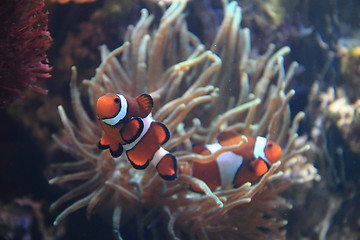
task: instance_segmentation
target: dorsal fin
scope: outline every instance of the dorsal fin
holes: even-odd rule
[[[194,145],[192,149],[192,152],[195,153],[203,155],[210,155],[211,153],[209,149],[203,145]]]
[[[234,131],[224,131],[226,132],[221,132],[217,137],[217,139],[220,143],[229,139],[232,138],[239,136],[241,134],[239,134]]]
[[[142,110],[146,112],[146,116],[151,113],[153,106],[153,101],[152,97],[148,94],[144,93],[144,94],[137,96],[136,99],[142,109]]]

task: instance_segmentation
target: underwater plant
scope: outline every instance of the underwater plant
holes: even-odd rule
[[[48,30],[48,12],[43,10],[45,4],[43,0],[6,0],[1,2],[0,21],[2,25],[0,37],[0,50],[2,54],[0,61],[0,96],[1,104],[15,96],[24,96],[22,92],[25,89],[30,89],[43,94],[47,94],[47,90],[42,89],[35,84],[38,78],[49,78],[51,68],[48,64],[46,53],[52,42],[52,39]]]
[[[54,164],[49,167],[64,174],[48,180],[50,184],[82,182],[52,204],[50,210],[55,211],[66,203],[71,202],[55,219],[54,225],[60,224],[68,215],[85,206],[88,218],[107,204],[113,206],[113,225],[115,238],[121,239],[121,225],[129,213],[139,239],[148,239],[160,236],[175,239],[183,238],[202,239],[264,239],[272,235],[281,240],[285,238],[287,221],[281,213],[291,208],[291,204],[278,194],[296,183],[303,183],[319,178],[313,164],[302,154],[310,148],[304,139],[298,136],[297,131],[300,120],[305,116],[303,112],[298,113],[291,123],[289,101],[296,91],[287,89],[298,63],[291,63],[285,74],[283,58],[291,50],[287,46],[276,51],[271,44],[263,55],[251,56],[250,31],[246,28],[241,28],[241,9],[237,2],[224,2],[224,19],[208,51],[196,35],[188,31],[184,13],[186,2],[175,1],[167,9],[162,4],[163,15],[157,28],[151,29],[154,18],[146,9],[142,9],[140,19],[136,25],[128,27],[125,42],[118,48],[110,52],[105,45],[100,46],[102,61],[93,78],[82,82],[88,90],[89,101],[84,105],[77,84],[76,68],[72,67],[71,88],[71,100],[76,123],[69,119],[62,106],[58,107],[67,143],[63,142],[59,136],[52,136],[61,148],[77,160]],[[161,179],[152,165],[143,170],[136,170],[131,167],[124,154],[118,158],[113,158],[108,151],[100,151],[97,146],[103,132],[96,120],[96,100],[108,92],[136,96],[145,92],[152,96],[154,104],[152,115],[154,119],[167,125],[172,137],[162,147],[177,157],[180,173],[178,179],[168,183]],[[191,176],[191,163],[196,162],[202,163],[214,161],[222,153],[241,149],[247,141],[246,137],[237,144],[221,148],[209,155],[205,156],[191,152],[193,144],[213,144],[220,133],[230,131],[249,136],[263,136],[282,147],[282,158],[272,165],[259,181],[244,184],[238,188],[223,186],[213,191],[201,180]],[[190,185],[197,186],[204,193],[198,193],[190,190]],[[150,237],[144,233],[146,227],[151,228]]]

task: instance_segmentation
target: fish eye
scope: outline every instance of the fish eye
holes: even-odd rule
[[[271,143],[270,143],[266,146],[270,148],[274,145]]]
[[[114,101],[117,105],[118,104],[120,103],[120,99],[119,98],[115,98]]]

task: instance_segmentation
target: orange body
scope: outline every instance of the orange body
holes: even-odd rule
[[[191,162],[192,174],[193,176],[202,180],[208,185],[211,190],[215,190],[217,187],[231,184],[235,187],[238,187],[247,182],[253,182],[259,180],[262,175],[268,171],[272,164],[280,160],[281,156],[281,147],[273,142],[261,137],[254,138],[254,137],[247,136],[248,142],[240,149],[232,152],[219,154],[218,160],[208,163]],[[214,149],[218,149],[224,146],[229,146],[241,143],[243,135],[227,132],[219,135],[218,138],[218,143],[202,146],[204,145],[193,146],[193,152],[203,155],[208,155],[215,151]],[[202,192],[199,188],[192,186],[193,191]],[[227,174],[227,176],[223,176],[222,174]]]
[[[98,143],[101,150],[110,149],[110,152],[113,157],[119,157],[122,153],[124,149],[128,159],[135,169],[145,169],[150,163],[154,164],[162,178],[166,180],[173,180],[177,178],[177,162],[175,156],[159,146],[163,144],[169,139],[170,133],[165,125],[152,119],[150,115],[153,105],[151,95],[143,94],[135,98],[128,97],[118,94],[108,93],[98,99],[97,108],[98,120],[105,133]]]

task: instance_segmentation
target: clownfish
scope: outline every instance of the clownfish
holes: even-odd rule
[[[144,169],[148,166],[150,162],[155,166],[160,176],[164,179],[169,181],[177,178],[177,161],[174,155],[173,155],[160,146],[169,140],[170,136],[169,130],[163,123],[155,121],[151,116],[151,112],[153,107],[153,101],[151,96],[147,94],[143,94],[135,98],[125,96],[118,94],[107,93],[107,94],[99,98],[97,102],[97,111],[98,119],[103,130],[104,134],[100,140],[98,146],[100,150],[110,149],[110,152],[113,157],[120,157],[124,149],[125,150],[128,160],[135,169]]]
[[[192,170],[192,176],[202,180],[207,184],[212,191],[221,186],[230,186],[239,187],[248,182],[253,182],[259,180],[261,176],[267,172],[271,166],[281,158],[281,147],[275,143],[263,137],[258,136],[257,138],[247,136],[248,142],[238,150],[230,152],[225,152],[219,155],[215,162],[206,163],[192,162],[190,166]],[[194,145],[192,152],[203,155],[209,155],[215,152],[224,146],[229,146],[239,144],[244,136],[233,132],[223,132],[217,138],[218,142],[213,144],[203,145]],[[189,186],[193,191],[202,192],[202,190],[195,186]]]

